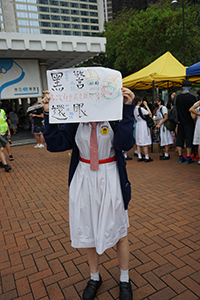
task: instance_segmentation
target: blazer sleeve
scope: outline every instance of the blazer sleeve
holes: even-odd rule
[[[114,140],[114,146],[116,150],[122,151],[122,150],[126,151],[130,150],[133,146],[135,142],[135,140],[133,136],[134,116],[133,113],[134,105],[125,105],[124,103],[123,110],[123,119],[120,121],[119,121],[116,123],[114,133],[115,131]]]
[[[76,132],[78,125],[78,123],[64,124],[59,127],[57,124],[49,124],[49,115],[45,114],[44,115],[44,119],[45,123],[44,130],[43,134],[47,145],[47,150],[51,152],[59,152],[69,150],[73,148],[74,141]]]

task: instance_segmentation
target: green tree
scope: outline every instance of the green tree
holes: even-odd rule
[[[146,66],[169,50],[182,64],[184,60],[183,43],[183,18],[181,3],[182,1],[180,0],[178,5],[172,5],[170,0],[161,0],[150,6],[146,11],[124,10],[114,17],[112,21],[105,24],[105,30],[104,35],[107,39],[106,53],[95,58],[102,66],[116,69],[121,71],[124,77],[137,71]],[[186,63],[187,66],[200,61],[200,13],[199,4],[194,5],[191,1],[185,0],[185,15],[185,41]]]
[[[136,71],[147,65],[163,54],[167,51],[170,51],[179,61],[183,63],[183,34],[182,11],[181,7],[174,8],[165,0],[165,4],[159,3],[150,7],[145,11],[141,11],[135,14],[131,21],[129,20],[128,25],[120,42],[117,46],[116,57],[114,64],[114,68],[123,69],[125,64],[127,73],[126,75]],[[200,30],[198,26],[198,15],[197,10],[194,9],[194,5],[187,5],[185,8],[185,34],[186,56],[186,64],[190,65],[200,60],[200,40],[199,36]],[[108,38],[108,46],[109,44],[109,36]]]

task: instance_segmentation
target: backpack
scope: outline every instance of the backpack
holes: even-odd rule
[[[168,119],[171,123],[178,124],[178,114],[176,105],[175,104],[171,110],[168,115]]]
[[[169,115],[170,111],[168,108],[168,118],[166,122],[165,120],[164,126],[165,126],[167,130],[172,131],[174,131],[176,127],[176,123],[172,122],[169,120]],[[162,108],[161,106],[160,111],[161,112],[163,119],[164,117],[164,116],[162,112]]]
[[[152,128],[156,125],[155,124],[153,120],[149,115],[145,115],[145,117],[142,113],[141,108],[140,106],[138,110],[139,111],[140,117],[147,122],[147,126],[150,128]]]

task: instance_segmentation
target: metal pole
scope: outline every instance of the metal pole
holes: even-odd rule
[[[105,9],[105,17],[107,23],[108,21],[108,15],[107,4],[107,0],[104,1]]]
[[[154,104],[154,79],[152,82],[152,104]],[[151,130],[151,137],[152,141],[151,146],[151,153],[153,153],[153,127]]]
[[[184,0],[182,0],[182,7],[183,21],[183,40],[184,54],[184,67],[186,65],[185,58],[185,26],[184,11]]]

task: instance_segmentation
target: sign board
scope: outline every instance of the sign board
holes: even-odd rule
[[[114,120],[118,120],[122,119],[123,98],[121,89],[122,85],[122,77],[119,71],[101,67],[90,67],[86,68],[81,68],[63,69],[47,71],[47,75],[48,89],[50,93],[50,106],[49,111],[50,123],[62,123],[85,122],[97,121]]]
[[[32,97],[38,97],[42,95],[41,90],[40,78],[38,62],[37,60],[2,59],[1,59],[0,60],[0,99],[12,99]]]

